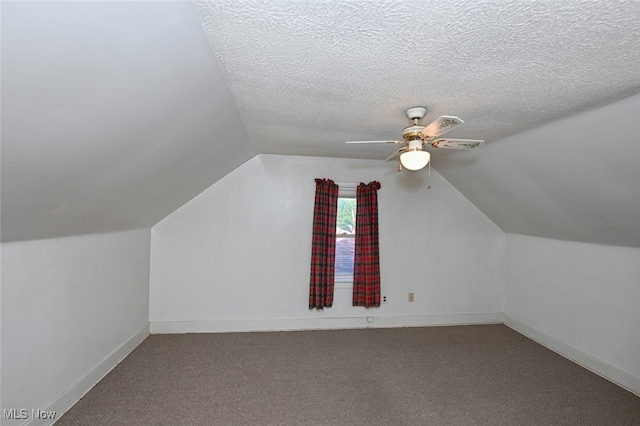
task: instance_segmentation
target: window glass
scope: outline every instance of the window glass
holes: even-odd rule
[[[340,197],[338,201],[338,207],[336,237],[335,281],[340,282],[352,282],[353,277],[354,263],[355,236],[356,230],[356,202],[355,198]]]
[[[356,232],[355,228],[356,224],[356,200],[353,198],[339,198],[338,201],[337,226],[337,234],[351,234],[355,235]]]

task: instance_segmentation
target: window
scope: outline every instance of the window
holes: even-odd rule
[[[348,187],[343,189],[341,185],[338,203],[336,234],[336,247],[335,270],[335,283],[353,283],[356,224],[356,210],[355,187],[351,188]]]

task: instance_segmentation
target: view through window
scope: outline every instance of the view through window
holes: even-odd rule
[[[354,268],[355,236],[356,232],[356,198],[339,197],[338,204],[336,239],[335,282],[352,282],[353,278]]]

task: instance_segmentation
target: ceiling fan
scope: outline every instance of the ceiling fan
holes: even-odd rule
[[[403,167],[409,170],[420,170],[428,164],[430,159],[430,153],[423,149],[423,145],[429,145],[435,148],[441,148],[467,150],[479,147],[485,144],[483,140],[437,138],[464,122],[456,116],[441,116],[426,127],[417,123],[427,114],[427,107],[411,107],[406,110],[406,115],[414,124],[405,128],[402,133],[403,139],[392,141],[347,141],[346,143],[354,144],[359,143],[391,143],[404,145],[385,160],[391,160],[399,156],[400,160],[397,171],[401,171]]]

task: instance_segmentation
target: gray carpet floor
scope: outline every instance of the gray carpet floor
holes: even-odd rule
[[[60,419],[56,426],[79,425],[510,425],[640,425],[640,398],[545,348],[503,325],[478,325],[443,327],[284,332],[164,335],[151,335]]]

